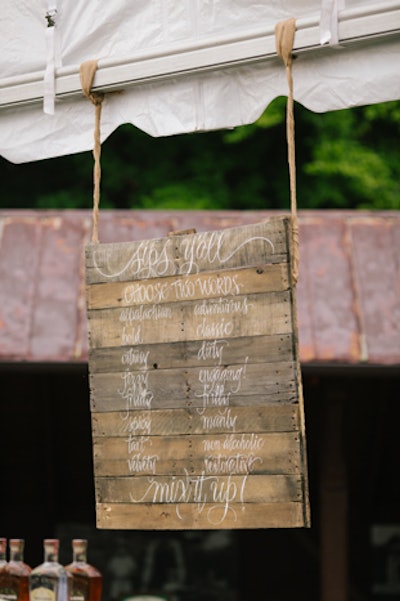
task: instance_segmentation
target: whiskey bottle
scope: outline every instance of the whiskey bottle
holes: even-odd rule
[[[4,565],[0,570],[0,601],[29,601],[29,576],[31,572],[31,567],[24,563],[23,559],[24,549],[24,539],[10,539],[9,544],[9,562]]]
[[[59,539],[44,539],[44,562],[32,570],[29,577],[30,601],[70,601],[72,577],[58,561],[59,543]]]
[[[6,555],[6,551],[7,539],[5,538],[0,538],[0,569],[6,565],[7,564]]]
[[[71,563],[66,566],[66,570],[72,575],[72,586],[71,601],[101,601],[102,589],[102,575],[99,570],[87,562],[87,548],[88,544],[86,539],[73,539],[72,544],[73,559]]]

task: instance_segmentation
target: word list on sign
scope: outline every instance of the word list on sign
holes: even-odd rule
[[[89,361],[97,518],[98,527],[114,529],[186,529],[300,527],[309,525],[303,400],[298,355],[295,295],[290,269],[290,220],[282,216],[259,224],[224,230],[127,243],[89,245],[86,250],[87,302],[90,356]]]

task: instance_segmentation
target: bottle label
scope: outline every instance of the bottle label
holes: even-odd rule
[[[56,601],[56,594],[54,590],[48,588],[42,587],[38,587],[30,591],[30,600],[33,601]]]
[[[18,597],[16,592],[11,590],[12,591],[8,591],[2,590],[4,591],[0,591],[0,601],[17,601],[17,599]]]

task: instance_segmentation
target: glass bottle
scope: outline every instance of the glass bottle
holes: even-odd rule
[[[10,539],[9,544],[9,562],[4,565],[0,570],[0,601],[29,601],[29,576],[31,572],[31,567],[26,564],[23,560],[24,550],[24,539]]]
[[[66,566],[66,570],[72,575],[72,588],[71,601],[100,601],[102,593],[102,575],[99,570],[87,562],[87,549],[88,543],[86,539],[72,539],[73,562]]]
[[[0,538],[0,569],[4,567],[3,566],[7,564],[6,555],[6,549],[7,539],[5,538]]]
[[[70,601],[72,580],[71,576],[58,561],[59,539],[44,539],[44,562],[32,570],[29,577],[30,601]]]

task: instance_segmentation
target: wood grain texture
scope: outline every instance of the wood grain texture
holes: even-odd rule
[[[102,347],[90,349],[90,359],[91,373],[110,373],[124,370],[128,367],[133,371],[144,371],[156,369],[169,369],[186,367],[198,365],[200,358],[202,366],[211,366],[223,359],[223,353],[227,342],[204,341],[199,345],[198,341],[185,340],[168,344],[168,351],[167,353],[165,343],[142,344],[134,348],[128,347],[122,351],[120,347]],[[243,357],[251,357],[251,363],[268,363],[293,361],[293,338],[292,333],[266,336],[260,335],[251,337],[229,338],[229,365],[243,364]]]
[[[270,398],[270,402],[294,402],[296,387],[294,365],[290,363],[276,363],[266,365],[257,363],[228,366],[175,368],[162,370],[154,369],[143,372],[118,372],[93,374],[89,377],[94,410],[100,411],[109,408],[122,411],[128,410],[158,408],[178,408],[184,405],[195,407],[224,407],[244,404],[249,405],[264,404]]]
[[[189,474],[185,474],[184,478],[156,476],[150,477],[141,476],[120,478],[116,477],[99,478],[97,485],[97,502],[120,503],[170,503],[176,504],[201,502],[206,497],[213,502],[221,501],[221,495],[227,494],[229,502],[254,503],[300,502],[302,497],[302,479],[300,475],[253,475],[208,477],[192,478]]]
[[[265,528],[280,528],[285,527],[292,528],[303,527],[305,521],[303,504],[294,502],[283,503],[255,503],[250,505],[232,504],[228,508],[223,504],[208,504],[199,506],[198,504],[181,504],[178,508],[168,504],[145,504],[141,505],[129,503],[123,504],[98,503],[96,507],[97,515],[97,527],[107,529],[183,530],[208,529],[242,529]]]
[[[238,294],[241,290],[245,290],[247,294],[262,292],[288,290],[289,284],[288,263],[261,264],[256,267],[215,271],[178,277],[172,276],[135,281],[95,284],[87,287],[87,305],[89,310],[133,306],[145,304],[160,304],[180,301],[185,299],[198,300],[216,298]]]
[[[104,437],[93,440],[94,460],[97,476],[154,475],[183,475],[186,469],[192,475],[198,475],[205,471],[206,475],[244,474],[255,473],[292,474],[300,472],[301,468],[299,440],[299,434],[295,432],[283,433],[275,433],[227,434],[217,437],[213,435],[157,436],[145,437]]]
[[[161,239],[109,245],[89,245],[86,252],[87,300],[91,402],[97,521],[98,528],[172,529],[298,527],[309,525],[304,416],[298,349],[295,297],[290,270],[290,221],[281,217],[263,223],[216,232],[176,235]]]
[[[205,434],[211,431],[213,434],[253,432],[290,432],[299,430],[299,405],[271,404],[265,404],[258,406],[246,406],[219,408],[210,408],[206,412],[200,412],[195,408],[184,408],[178,407],[173,410],[165,409],[138,410],[134,412],[124,411],[92,412],[92,431],[95,438],[115,436],[127,437],[130,433],[134,436],[163,435]]]
[[[86,281],[87,285],[120,281],[142,280],[175,275],[186,275],[219,269],[226,269],[270,263],[282,263],[288,261],[288,249],[287,238],[288,218],[277,217],[262,223],[224,230],[134,242],[105,244],[91,244],[86,247]]]
[[[290,293],[286,291],[265,294],[238,296],[234,298],[221,298],[217,300],[204,301],[200,304],[196,304],[191,301],[158,305],[142,305],[136,311],[132,308],[95,310],[88,313],[90,348],[105,347],[135,346],[145,344],[168,343],[179,341],[214,340],[262,335],[286,334],[293,331]]]

